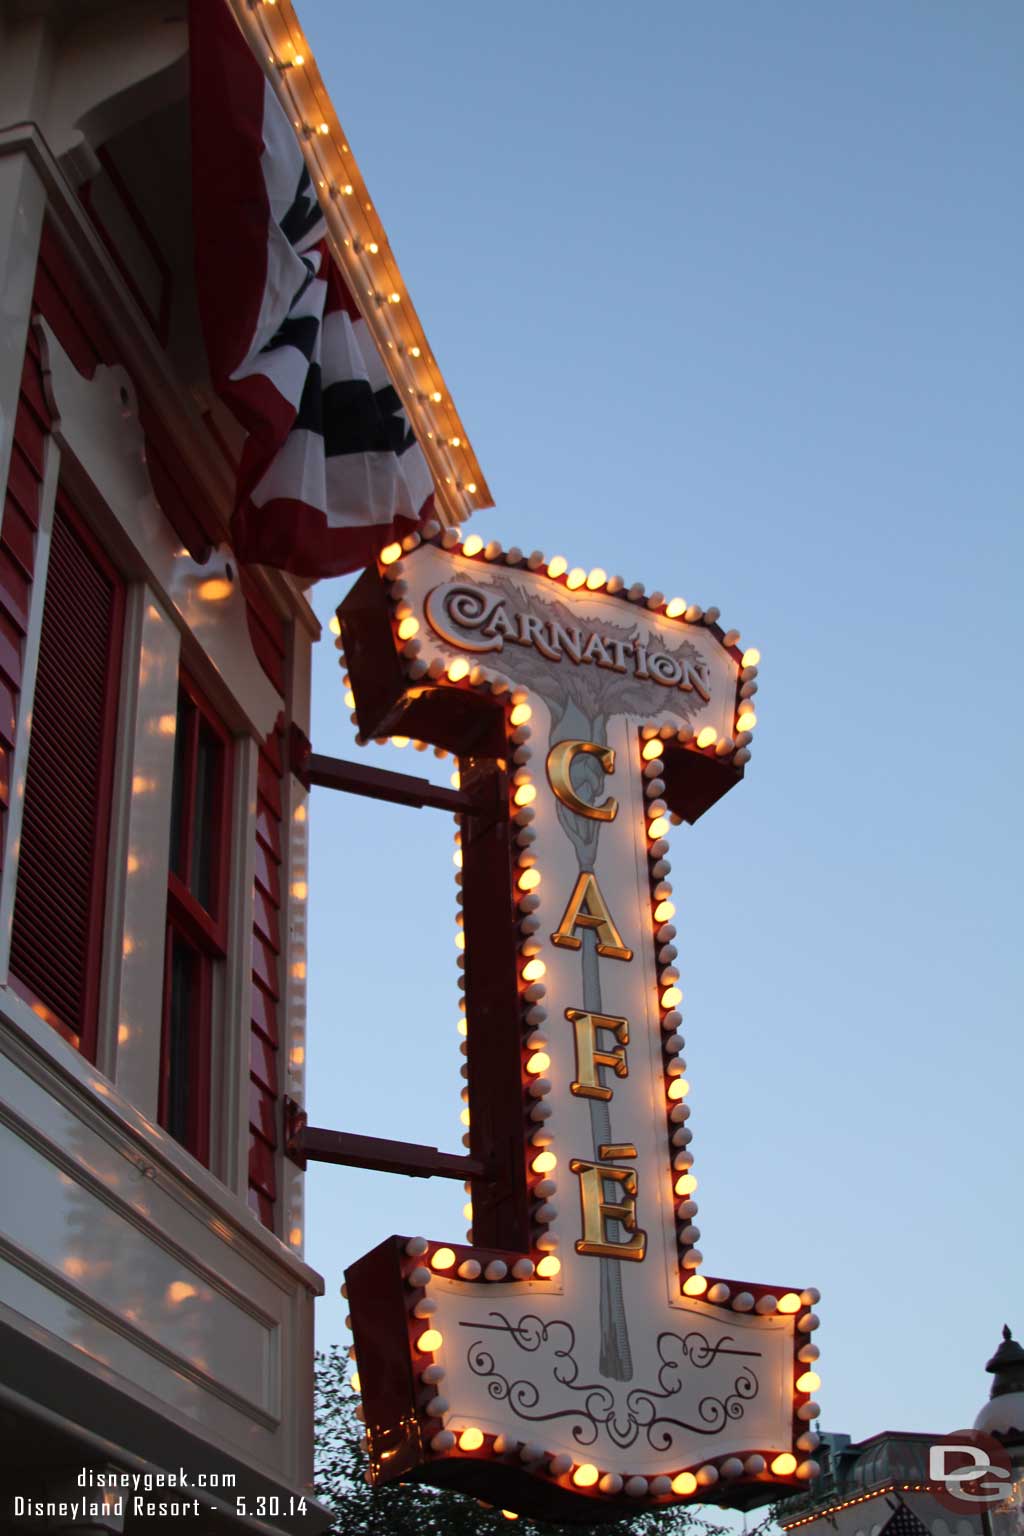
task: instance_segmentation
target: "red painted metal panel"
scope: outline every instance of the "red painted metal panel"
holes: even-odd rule
[[[252,958],[254,979],[258,980],[265,989],[276,998],[279,997],[278,957],[254,931],[252,943]]]
[[[249,1167],[249,1183],[272,1200],[276,1198],[276,1164],[275,1149],[266,1142],[257,1134],[252,1134],[250,1140]]]
[[[278,864],[266,850],[262,843],[257,838],[255,849],[255,877],[273,902],[278,906],[280,901],[280,886]],[[3,665],[3,654],[0,648],[0,665]],[[0,646],[2,646],[2,635],[0,635]]]
[[[8,476],[7,493],[8,499],[14,500],[34,527],[38,525],[40,477],[16,439],[13,444]]]
[[[254,926],[256,931],[276,952],[280,953],[279,923],[277,909],[257,883],[254,890]],[[0,710],[3,705],[3,684],[0,678]],[[4,719],[0,718],[0,731],[2,731]]]
[[[23,631],[27,631],[31,583],[12,558],[5,545],[6,541],[0,541],[0,601]]]

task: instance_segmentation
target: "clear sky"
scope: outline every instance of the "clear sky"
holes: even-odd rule
[[[672,834],[706,1271],[820,1288],[823,1428],[863,1436],[887,1428],[950,1431],[972,1418],[989,1390],[983,1367],[1005,1320],[1024,1336],[1020,876],[1021,297],[1024,10],[1016,0],[607,4],[607,0],[378,7],[298,0],[307,34],[497,503],[473,530],[712,605],[763,653],[755,751],[745,782],[696,825]],[[316,791],[312,817],[309,1104],[314,1123],[460,1149],[451,818]],[[308,1182],[308,1258],[327,1278],[319,1341],[345,1340],[342,1268],[393,1231],[463,1240],[462,1186],[314,1166]],[[329,635],[316,661],[315,750],[358,757]],[[362,760],[448,780],[432,756],[370,746]],[[313,594],[324,622],[347,586],[335,581]]]

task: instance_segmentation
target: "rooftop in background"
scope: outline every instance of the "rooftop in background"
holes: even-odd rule
[[[781,1501],[777,1508],[777,1521],[784,1531],[800,1531],[803,1536],[812,1536],[810,1527],[820,1524],[833,1536],[874,1536],[904,1502],[935,1536],[950,1536],[951,1514],[933,1498],[928,1477],[928,1448],[942,1436],[938,1433],[884,1431],[856,1444],[845,1434],[824,1434],[815,1456],[822,1470],[810,1489]],[[980,1530],[980,1522],[961,1518],[957,1531]]]
[[[290,0],[228,0],[237,20],[250,40],[296,132],[324,210],[333,251],[394,384],[431,469],[435,483],[437,512],[445,526],[464,521],[475,511],[493,506],[490,491],[420,322],[392,250]]]

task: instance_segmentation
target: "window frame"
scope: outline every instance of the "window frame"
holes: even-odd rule
[[[172,1012],[175,944],[183,944],[194,957],[190,1010],[194,1027],[190,1032],[187,1070],[189,1085],[186,1137],[178,1143],[207,1167],[211,1156],[211,1089],[213,1069],[213,1026],[218,966],[224,967],[229,957],[229,906],[233,817],[234,739],[193,677],[182,664],[178,676],[178,709],[175,717],[176,751],[178,730],[185,729],[181,805],[177,820],[178,848],[173,847],[175,805],[172,774],[172,840],[169,845],[158,1103],[158,1122],[169,1133],[172,1056]],[[197,771],[200,731],[205,724],[218,745],[216,779],[210,796],[211,860],[211,912],[190,889],[197,803]],[[183,714],[181,703],[183,696],[191,707]],[[180,858],[182,874],[173,869]]]

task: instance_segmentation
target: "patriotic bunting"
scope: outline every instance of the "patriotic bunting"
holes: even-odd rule
[[[384,544],[424,522],[432,510],[432,476],[375,346],[328,248],[325,223],[292,126],[223,0],[191,0],[190,29],[193,213],[199,305],[213,385],[248,433],[239,469],[232,537],[239,559],[281,567],[309,580],[339,574],[364,566]]]

